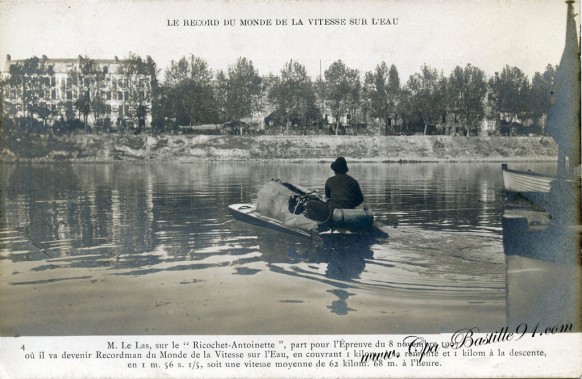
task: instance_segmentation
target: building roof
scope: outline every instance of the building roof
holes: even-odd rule
[[[113,59],[96,59],[85,57],[79,56],[76,58],[49,58],[44,55],[38,58],[46,63],[54,65],[53,69],[57,73],[63,73],[69,71],[70,67],[66,67],[70,65],[80,64],[83,60],[88,59],[93,60],[96,64],[101,66],[106,65],[115,65],[124,62],[116,57]],[[6,63],[4,67],[4,72],[9,72],[10,66],[13,64],[20,64],[31,58],[21,59],[11,59],[11,55],[6,55]]]

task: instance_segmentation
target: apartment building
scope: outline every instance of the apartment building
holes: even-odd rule
[[[91,126],[98,125],[116,128],[122,125],[135,128],[140,127],[150,128],[151,122],[151,79],[148,75],[127,68],[126,61],[116,58],[112,59],[64,58],[53,59],[45,56],[16,60],[7,55],[3,75],[5,86],[3,99],[5,116],[18,118],[30,116],[43,121],[49,126],[57,121],[77,119],[85,121]]]

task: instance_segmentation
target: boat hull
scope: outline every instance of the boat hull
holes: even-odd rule
[[[320,239],[317,232],[313,232],[285,226],[277,220],[265,216],[257,212],[256,206],[250,204],[246,204],[232,204],[228,206],[229,211],[234,218],[240,221],[272,230],[292,235],[303,238],[312,239]]]
[[[537,205],[544,207],[548,206],[550,202],[550,193],[555,177],[540,174],[529,171],[521,171],[509,169],[505,163],[502,167],[504,186],[506,193],[511,196],[520,196]]]
[[[244,223],[260,227],[318,243],[322,243],[330,239],[339,238],[387,238],[388,234],[372,224],[368,229],[359,228],[354,230],[349,228],[340,228],[320,230],[317,228],[310,230],[306,230],[290,227],[283,224],[279,221],[265,216],[258,212],[256,206],[246,203],[239,203],[237,204],[232,204],[228,206],[229,211],[233,218]]]
[[[320,242],[323,237],[340,235],[347,236],[359,236],[385,238],[387,234],[374,225],[374,216],[372,212],[366,209],[334,209],[329,219],[321,223],[305,217],[305,204],[309,201],[322,201],[321,197],[316,192],[291,183],[284,183],[277,180],[272,180],[264,185],[259,192],[256,204],[235,204],[229,205],[229,211],[235,219],[251,224],[292,235]]]

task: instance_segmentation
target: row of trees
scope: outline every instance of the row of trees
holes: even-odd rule
[[[549,107],[551,90],[556,68],[549,64],[543,73],[536,73],[531,80],[518,68],[507,66],[488,79],[483,70],[469,64],[464,67],[457,66],[448,76],[425,64],[402,85],[396,66],[382,62],[372,71],[364,73],[362,81],[359,70],[348,67],[340,60],[332,63],[322,76],[313,81],[302,64],[293,60],[286,63],[278,75],[260,76],[250,60],[241,58],[225,72],[221,70],[214,75],[203,59],[190,56],[171,63],[165,74],[165,118],[178,119],[180,123],[224,122],[257,113],[273,112],[276,121],[307,127],[320,124],[327,113],[333,117],[335,133],[339,131],[340,121],[345,115],[351,125],[367,123],[375,119],[382,120],[386,133],[392,132],[401,133],[428,132],[429,126],[439,125],[443,128],[454,128],[465,134],[476,131],[486,117],[498,124],[524,124],[528,126],[541,125]],[[446,122],[446,115],[453,115],[453,122]]]
[[[369,124],[381,119],[385,133],[426,133],[435,126],[468,134],[478,129],[484,118],[494,120],[498,126],[504,122],[524,124],[528,126],[542,125],[550,103],[551,87],[557,67],[548,65],[543,73],[536,73],[531,80],[518,68],[507,66],[488,79],[483,70],[469,64],[455,67],[448,76],[425,64],[402,85],[396,66],[380,62],[373,71],[362,73],[349,67],[341,60],[334,61],[315,82],[308,74],[305,66],[294,60],[287,62],[278,75],[260,75],[251,60],[241,57],[226,70],[213,71],[204,59],[191,55],[171,62],[160,81],[161,72],[152,58],[131,54],[120,62],[117,74],[122,77],[111,84],[107,73],[93,59],[81,58],[81,64],[70,72],[63,91],[77,90],[76,96],[67,96],[62,105],[55,107],[46,94],[54,83],[50,83],[52,73],[45,57],[28,59],[22,64],[11,66],[8,79],[3,83],[4,92],[16,89],[24,112],[31,118],[35,116],[45,121],[65,106],[67,118],[82,117],[86,126],[90,113],[97,124],[109,115],[105,87],[115,92],[118,86],[125,91],[126,116],[140,128],[144,126],[147,113],[151,113],[153,130],[163,131],[175,125],[219,124],[253,115],[270,115],[274,124],[299,126],[304,128],[319,127],[333,123],[332,132],[339,133],[343,121],[352,126]],[[4,111],[12,115],[15,111],[9,102]]]

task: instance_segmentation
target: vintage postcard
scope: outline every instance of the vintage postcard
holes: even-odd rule
[[[578,377],[582,376],[580,197],[580,1],[543,0],[467,1],[455,0],[180,1],[136,0],[112,1],[0,0],[0,318],[0,376],[4,378],[315,377]]]

